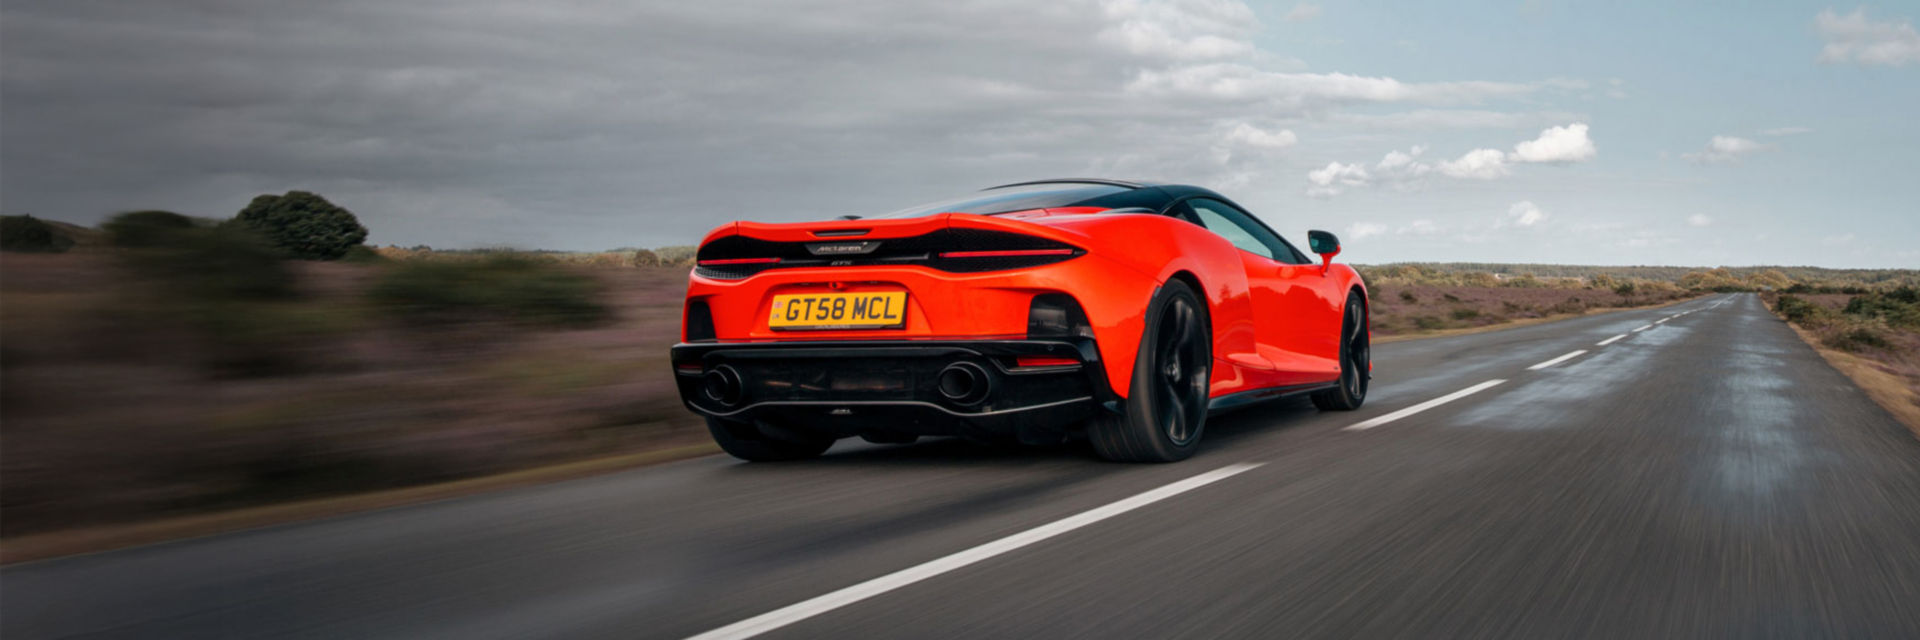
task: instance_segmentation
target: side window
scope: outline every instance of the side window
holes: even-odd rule
[[[1226,239],[1236,247],[1283,263],[1304,264],[1305,260],[1287,244],[1245,213],[1225,203],[1205,198],[1195,198],[1186,202],[1204,227]]]

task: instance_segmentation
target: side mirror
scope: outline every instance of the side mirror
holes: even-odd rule
[[[1339,241],[1335,235],[1329,232],[1320,230],[1311,230],[1308,234],[1310,250],[1322,257],[1322,270],[1323,276],[1330,267],[1331,260],[1342,251]]]

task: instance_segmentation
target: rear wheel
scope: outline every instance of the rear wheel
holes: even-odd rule
[[[1206,306],[1189,286],[1177,280],[1167,282],[1149,305],[1146,324],[1135,363],[1129,395],[1118,414],[1103,412],[1090,422],[1087,435],[1097,453],[1110,461],[1169,462],[1188,458],[1197,448],[1206,420],[1211,358],[1211,339]]]
[[[1334,389],[1318,392],[1312,395],[1313,404],[1322,411],[1343,410],[1355,410],[1364,403],[1370,381],[1370,337],[1367,328],[1364,301],[1357,291],[1348,296],[1345,315],[1341,331],[1340,358],[1341,372],[1338,386]]]
[[[835,439],[796,433],[783,429],[779,430],[781,438],[770,437],[751,423],[708,417],[707,422],[711,435],[723,450],[734,457],[749,461],[761,462],[795,460],[813,458],[823,454],[833,443]]]

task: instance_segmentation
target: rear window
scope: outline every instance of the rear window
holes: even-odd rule
[[[1089,200],[1131,190],[1125,187],[1097,184],[1052,183],[990,189],[959,197],[912,207],[875,217],[880,218],[905,218],[947,213],[966,213],[988,215],[1035,209],[1070,206]]]

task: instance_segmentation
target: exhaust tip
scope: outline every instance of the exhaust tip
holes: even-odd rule
[[[950,401],[963,405],[975,404],[985,399],[991,390],[991,384],[986,371],[979,366],[969,362],[961,362],[950,365],[941,371],[938,377],[938,389],[940,394]]]
[[[728,365],[721,365],[709,371],[703,377],[703,395],[710,400],[724,406],[731,407],[741,402],[743,391],[742,379],[736,370]]]

